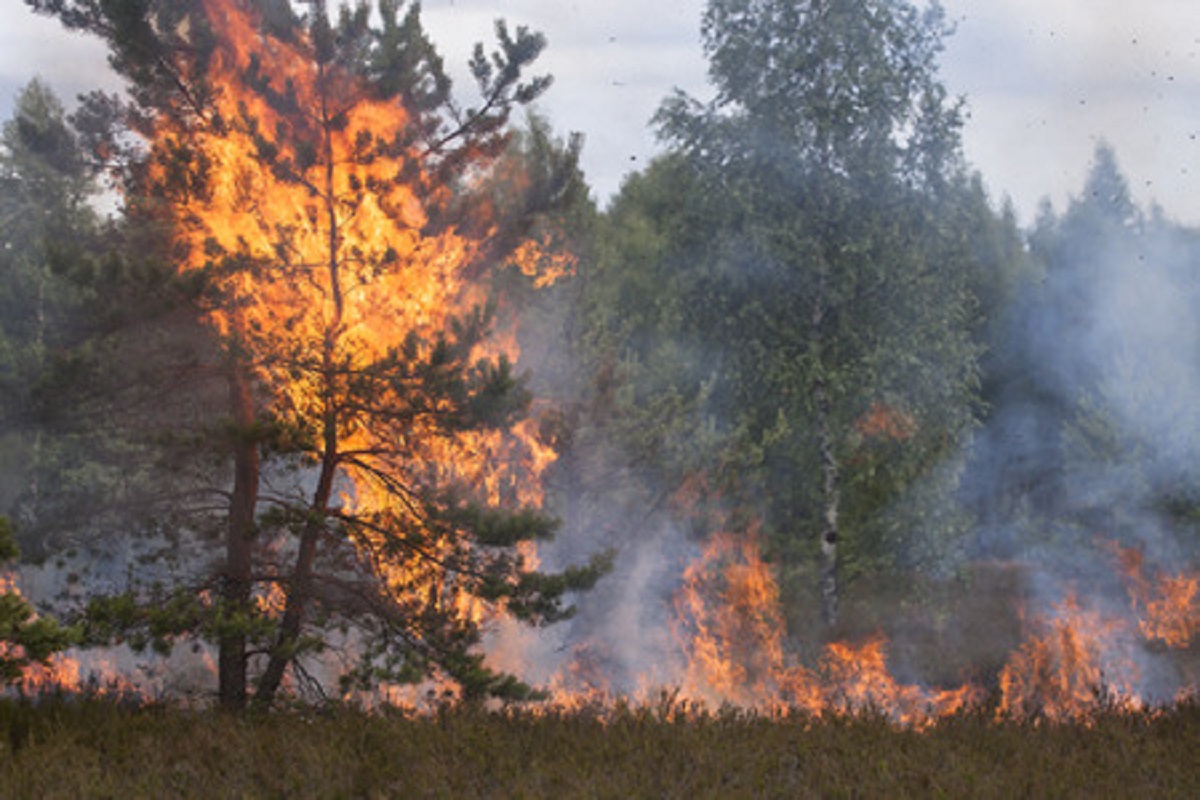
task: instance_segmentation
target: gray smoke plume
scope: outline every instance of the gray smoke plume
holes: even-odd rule
[[[1037,277],[1025,286],[1007,317],[1007,330],[994,355],[997,374],[989,419],[975,442],[964,494],[981,519],[971,550],[975,559],[1007,559],[1023,563],[1029,574],[1027,591],[1037,610],[1074,594],[1084,606],[1107,615],[1130,616],[1130,596],[1106,540],[1143,551],[1148,573],[1174,573],[1193,561],[1198,540],[1194,512],[1200,493],[1200,407],[1193,401],[1200,386],[1200,250],[1195,233],[1168,221],[1157,209],[1145,214],[1134,206],[1111,149],[1100,146],[1083,193],[1058,218],[1046,207],[1029,240]],[[1178,675],[1143,648],[1137,648],[1144,695],[1164,701],[1178,688]]]

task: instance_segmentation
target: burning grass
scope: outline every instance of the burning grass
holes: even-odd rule
[[[912,624],[923,610],[910,606],[904,614],[911,626],[894,630],[894,642],[872,624],[873,633],[815,642],[806,647],[787,634],[779,588],[753,537],[717,535],[684,572],[674,601],[674,652],[668,653],[657,672],[636,676],[635,687],[614,685],[602,642],[577,643],[543,687],[545,699],[521,706],[520,714],[553,718],[580,716],[605,723],[619,720],[632,708],[655,709],[659,716],[696,721],[731,710],[744,715],[828,722],[872,715],[902,729],[923,732],[954,716],[989,714],[999,723],[1092,725],[1096,716],[1114,712],[1157,715],[1176,702],[1194,701],[1200,681],[1200,646],[1170,647],[1149,623],[1164,616],[1165,599],[1174,585],[1194,579],[1190,572],[1146,578],[1138,551],[1104,544],[1130,589],[1131,604],[1124,609],[1071,594],[1039,611],[1024,610],[1008,572],[995,598],[979,576],[932,606],[956,609],[953,630],[967,631],[965,641],[947,632]],[[86,671],[76,658],[94,654],[67,653],[28,671],[21,689],[33,694],[107,687],[109,697],[181,698],[166,691],[140,689],[109,661],[90,659]],[[433,680],[424,684],[380,687],[378,691],[343,696],[342,701],[428,718],[458,693]],[[511,668],[522,674],[528,640],[512,640]],[[982,629],[994,640],[990,657],[959,645],[978,640]],[[1195,619],[1193,600],[1188,594],[1168,619]],[[996,600],[1015,617],[1011,631],[996,624]],[[969,590],[987,612],[978,618],[960,594]]]
[[[241,717],[160,707],[131,707],[104,701],[61,700],[0,702],[0,794],[11,797],[505,797],[1039,796],[1199,796],[1200,768],[1193,753],[1200,736],[1200,706],[1187,702],[1165,713],[1105,711],[1093,717],[1090,725],[999,722],[988,712],[949,716],[922,732],[894,727],[886,718],[868,713],[817,720],[805,716],[775,717],[727,710],[713,713],[679,713],[670,701],[638,708],[622,707],[604,719],[588,713],[542,715],[492,713],[464,707],[422,718],[392,713],[369,714],[344,708]]]
[[[606,689],[602,658],[582,648],[548,703],[487,709],[464,701],[419,713],[380,706],[373,712],[338,704],[240,716],[101,697],[0,700],[0,797],[160,796],[331,797],[484,797],[1107,796],[1200,796],[1200,767],[1193,755],[1200,733],[1200,705],[1194,695],[1158,707],[1138,697],[1134,685],[1142,678],[1129,648],[1143,648],[1163,580],[1134,582],[1132,610],[1115,615],[1071,597],[1021,621],[1003,666],[997,665],[990,693],[971,682],[939,691],[897,678],[885,637],[828,643],[811,663],[800,661],[784,640],[778,588],[752,540],[718,537],[682,583],[675,634],[687,666],[677,690],[627,701]]]

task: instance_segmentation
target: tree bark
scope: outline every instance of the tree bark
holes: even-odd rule
[[[310,520],[302,531],[295,564],[287,590],[287,597],[278,636],[269,656],[267,665],[257,683],[254,699],[255,707],[269,708],[273,703],[287,668],[293,661],[302,631],[319,540],[329,508],[337,468],[336,433],[336,416],[332,421],[327,418],[325,425],[325,451],[322,458],[321,472],[310,508]]]
[[[320,530],[321,522],[310,522],[302,534],[296,562],[287,591],[287,598],[278,636],[269,656],[268,663],[257,683],[254,698],[254,706],[265,709],[272,705],[280,687],[287,668],[293,660],[302,630]]]
[[[821,380],[815,392],[818,411],[817,429],[822,473],[822,508],[820,532],[821,561],[819,583],[822,619],[828,628],[837,626],[839,593],[838,574],[838,553],[840,498],[840,466],[835,453],[829,415],[828,393]]]
[[[235,365],[229,371],[229,399],[237,433],[234,445],[234,483],[226,532],[226,560],[222,576],[221,599],[227,613],[247,609],[251,603],[252,546],[261,469],[257,443],[252,433],[256,415],[250,381],[242,367]],[[229,631],[220,637],[218,645],[218,697],[221,707],[235,711],[244,709],[247,702],[247,639],[244,631]]]
[[[321,111],[325,172],[324,203],[328,226],[327,265],[329,281],[328,316],[325,321],[321,373],[323,399],[321,467],[316,489],[309,506],[309,521],[302,532],[279,633],[265,669],[257,684],[254,701],[256,706],[266,708],[273,703],[287,668],[294,659],[304,621],[318,545],[329,511],[340,457],[339,418],[339,373],[337,361],[344,314],[344,297],[340,282],[340,237],[335,180],[335,156],[332,137],[334,123],[327,106],[328,94],[325,65],[319,64],[317,79],[321,88]]]
[[[822,504],[819,531],[821,557],[818,582],[822,619],[828,628],[836,627],[838,619],[838,602],[839,598],[838,569],[839,520],[841,495],[840,466],[836,451],[831,401],[823,357],[823,343],[826,314],[826,274],[822,269],[813,306],[810,328],[810,344],[815,378],[812,384],[812,398],[815,417],[816,436],[822,475]]]

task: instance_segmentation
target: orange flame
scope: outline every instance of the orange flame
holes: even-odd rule
[[[899,442],[907,441],[916,435],[918,426],[916,420],[910,413],[891,405],[876,401],[854,424],[855,429],[862,437],[870,439],[886,439]]]
[[[113,660],[98,652],[82,652],[70,647],[67,651],[53,653],[44,663],[32,662],[26,665],[14,686],[19,692],[30,695],[85,692],[137,698],[145,693],[119,669]],[[11,594],[24,598],[17,574],[3,571],[0,575],[0,594]],[[0,642],[0,657],[24,659],[26,655],[21,646],[8,642]],[[37,619],[38,614],[34,612],[31,619]]]
[[[886,662],[887,641],[881,634],[857,646],[841,643],[828,644],[822,664],[824,702],[834,711],[849,713],[870,709],[882,712],[900,724],[922,728],[936,719],[957,713],[978,701],[983,695],[978,688],[969,684],[953,689],[932,691],[918,686],[900,684],[891,673]]]
[[[351,383],[410,348],[423,360],[487,299],[478,279],[479,260],[488,254],[495,225],[482,218],[461,229],[430,224],[436,210],[448,205],[455,188],[432,180],[414,140],[414,118],[399,102],[379,100],[350,72],[315,58],[307,36],[281,38],[265,32],[245,3],[234,0],[201,0],[199,7],[213,35],[214,48],[206,66],[212,101],[204,120],[161,118],[155,135],[153,176],[172,200],[181,273],[204,274],[216,300],[207,311],[208,322],[247,363],[276,415],[298,427],[336,431],[338,454],[357,454],[341,461],[341,510],[365,518],[400,519],[400,526],[419,525],[419,508],[397,497],[395,475],[405,484],[464,487],[493,506],[541,506],[541,475],[557,455],[539,439],[532,419],[506,430],[449,430],[442,420],[455,409],[449,399],[412,400],[410,387],[375,385],[367,393],[408,413],[402,431],[356,410]],[[463,543],[430,535],[420,551],[395,552],[377,531],[362,529],[355,541],[391,596],[415,605],[428,604],[466,620],[479,620],[490,611],[455,589],[456,578],[444,567]],[[547,240],[518,242],[512,262],[541,286],[570,269],[570,257],[546,253]],[[474,344],[468,363],[520,356],[512,332]],[[204,178],[202,190],[179,186],[176,153],[200,154],[194,161]],[[277,591],[259,602],[277,610],[281,602]],[[466,180],[486,180],[483,170]]]
[[[299,365],[319,363],[321,348],[329,336],[337,337],[341,374],[352,374],[380,361],[415,335],[427,348],[450,329],[450,323],[485,300],[470,272],[485,242],[450,229],[429,233],[427,208],[443,201],[450,190],[422,178],[401,180],[397,176],[421,172],[420,156],[411,148],[398,148],[412,122],[402,105],[371,99],[349,76],[319,69],[304,43],[266,37],[235,0],[205,0],[202,4],[217,41],[208,76],[216,91],[211,124],[185,130],[164,119],[155,144],[165,154],[188,148],[204,153],[207,189],[175,197],[184,272],[207,270],[224,298],[208,314],[218,332],[250,347],[261,381],[286,410],[300,418],[319,418],[324,395],[319,376]],[[427,415],[415,420],[406,443],[418,463],[409,468],[458,479],[484,492],[492,503],[505,499],[534,506],[541,501],[539,474],[555,455],[537,440],[534,424],[526,423],[508,437],[494,432],[461,432],[447,437]],[[544,254],[538,241],[519,244],[515,260],[521,269],[546,284],[568,268],[569,256]],[[275,91],[290,91],[301,113],[282,115],[246,80],[251,73],[268,77]],[[373,479],[361,470],[352,475],[355,492],[344,500],[367,507],[384,501]],[[375,433],[366,426],[349,424],[340,433],[343,450],[370,450]],[[480,344],[475,358],[520,356],[514,336]],[[303,149],[321,136],[327,152],[317,159]],[[214,252],[236,259],[240,268],[225,270]],[[314,122],[304,115],[319,113],[337,121]],[[285,133],[265,146],[263,131]],[[167,183],[167,167],[159,162],[159,177]],[[516,471],[535,479],[511,481]],[[370,158],[355,157],[370,147]]]
[[[971,684],[949,690],[931,690],[897,681],[886,664],[887,641],[881,634],[858,645],[837,641],[826,646],[816,670],[807,669],[786,652],[778,587],[753,535],[744,538],[721,533],[713,538],[701,556],[685,572],[683,585],[676,598],[677,634],[688,661],[682,691],[683,697],[702,702],[726,703],[783,714],[799,711],[815,716],[877,710],[900,724],[922,727],[937,718],[958,712],[979,700],[981,692]]]
[[[1195,574],[1181,575],[1174,576],[1161,576],[1157,588],[1158,596],[1146,601],[1146,617],[1138,623],[1146,639],[1160,641],[1172,648],[1186,648],[1200,632],[1200,576]]]
[[[1084,721],[1098,711],[1113,709],[1133,711],[1143,708],[1144,704],[1132,688],[1139,677],[1138,669],[1129,656],[1126,625],[1119,619],[1105,617],[1096,612],[1082,609],[1074,596],[1053,607],[1051,616],[1036,621],[1036,630],[1011,658],[1000,674],[1001,702],[997,713],[1000,717],[1023,719],[1031,717],[1051,721]]]
[[[1187,648],[1200,633],[1200,573],[1181,571],[1173,576],[1159,571],[1153,579],[1146,576],[1144,568],[1144,552],[1139,548],[1122,546],[1115,542],[1106,542],[1102,545],[1113,555],[1124,578],[1134,609],[1140,614],[1139,629],[1148,641],[1160,643],[1171,649]]]

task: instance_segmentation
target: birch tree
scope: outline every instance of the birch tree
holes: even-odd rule
[[[870,518],[896,503],[896,489],[911,487],[957,448],[972,423],[978,353],[970,334],[969,261],[941,212],[965,194],[965,170],[960,151],[961,108],[937,79],[937,59],[948,28],[936,2],[923,9],[902,0],[710,0],[702,26],[715,98],[706,104],[679,93],[664,104],[657,117],[664,139],[685,155],[699,182],[693,200],[712,231],[704,247],[692,249],[693,296],[704,301],[690,312],[691,327],[721,363],[721,387],[712,394],[718,413],[731,420],[742,443],[746,466],[758,471],[774,524],[803,553],[802,539],[816,544],[821,615],[828,626],[838,621],[839,569],[847,527],[861,537]]]

